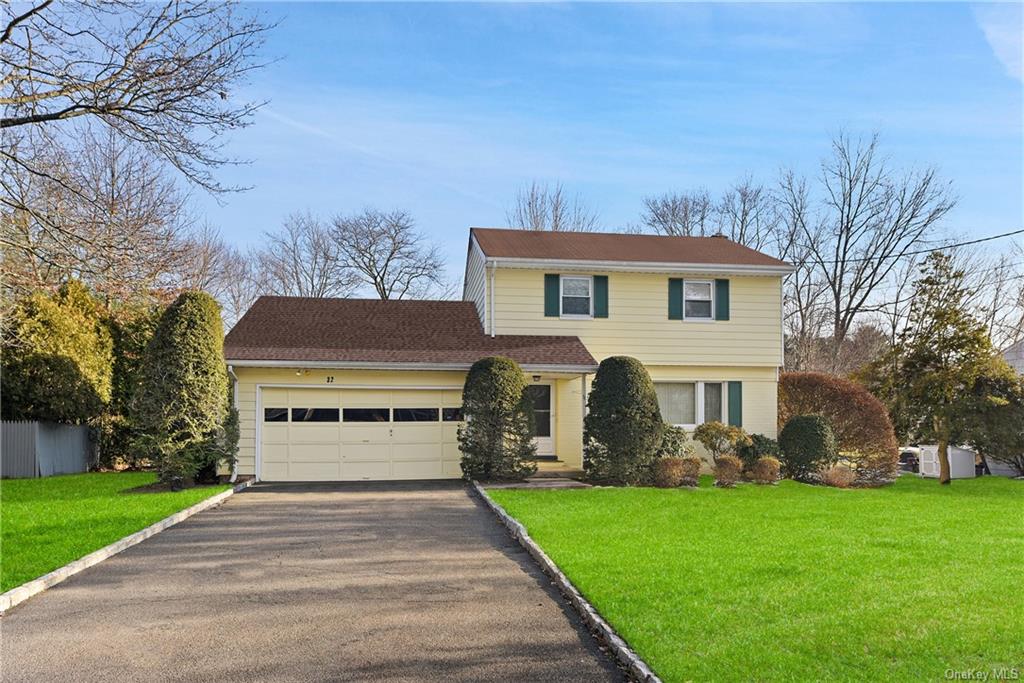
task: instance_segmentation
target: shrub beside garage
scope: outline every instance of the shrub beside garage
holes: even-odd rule
[[[584,421],[584,469],[588,479],[597,483],[624,485],[650,484],[654,476],[654,465],[659,455],[666,427],[662,419],[653,383],[646,369],[636,358],[615,355],[602,361],[595,376],[587,402],[588,411]]]

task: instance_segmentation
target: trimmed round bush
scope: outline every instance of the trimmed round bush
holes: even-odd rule
[[[839,488],[848,488],[854,484],[856,477],[854,471],[847,466],[841,464],[837,464],[823,470],[820,474],[820,481],[827,486]]]
[[[786,476],[801,481],[812,481],[816,473],[835,464],[838,455],[834,435],[827,419],[820,415],[799,415],[791,418],[784,427],[779,438],[779,443],[782,454],[782,463]]]
[[[672,488],[682,486],[684,475],[684,467],[683,458],[679,457],[670,456],[657,459],[655,463],[654,482],[655,486],[663,488]]]
[[[717,458],[714,465],[715,484],[720,487],[727,488],[733,487],[740,479],[743,469],[742,461],[737,457],[733,455],[722,455]]]
[[[486,357],[475,362],[467,375],[463,390],[463,414],[466,421],[457,434],[462,457],[460,462],[464,478],[487,481],[502,480],[520,480],[536,472],[536,464],[527,461],[535,456],[536,451],[532,431],[532,413],[525,399],[526,380],[519,366],[514,360],[503,357]]]
[[[743,461],[745,470],[751,470],[758,462],[761,458],[766,457],[779,458],[781,455],[781,451],[776,440],[761,434],[751,434],[749,443],[739,445],[736,450],[736,455]]]
[[[750,443],[750,438],[742,428],[715,421],[710,421],[697,426],[692,437],[704,446],[713,461],[717,461],[720,457],[727,454],[734,455],[739,447],[744,446]]]
[[[770,456],[763,456],[756,461],[753,465],[745,469],[749,474],[750,480],[758,484],[766,485],[776,483],[779,478],[781,467],[781,463],[777,458]]]
[[[681,486],[696,487],[699,483],[699,477],[703,461],[700,457],[693,455],[682,458],[683,476]]]
[[[894,481],[898,468],[898,446],[892,422],[884,404],[862,385],[848,379],[818,372],[786,372],[780,376],[778,417],[780,426],[796,415],[817,414],[826,418],[833,432],[840,456],[848,463],[857,475],[858,485],[875,486]]]
[[[624,356],[608,357],[600,363],[587,402],[588,412],[584,420],[584,469],[588,479],[599,483],[625,485],[649,483],[654,473],[653,464],[662,445],[664,428],[653,384],[647,371],[637,359]]]

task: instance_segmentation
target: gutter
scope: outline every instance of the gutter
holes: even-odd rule
[[[558,268],[562,270],[571,270],[617,272],[634,272],[735,275],[756,275],[771,276],[786,275],[795,271],[795,267],[789,264],[777,265],[760,265],[717,263],[668,263],[641,261],[618,261],[526,258],[518,257],[488,257],[488,262],[500,267],[531,269]]]
[[[468,371],[473,363],[376,362],[354,361],[271,360],[228,359],[229,367],[294,368],[325,369],[399,370],[442,371]],[[579,374],[596,372],[598,364],[532,364],[520,363],[521,368],[526,372],[545,372]]]
[[[227,374],[231,377],[233,382],[232,393],[232,400],[233,406],[237,411],[238,407],[238,390],[239,380],[236,374],[235,374],[233,365],[229,364],[227,367]],[[236,483],[238,474],[237,469],[237,453],[236,456],[233,460],[229,482],[232,484]]]

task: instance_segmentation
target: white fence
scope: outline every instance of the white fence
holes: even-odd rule
[[[25,421],[11,422],[5,421],[0,424],[0,478],[27,478],[86,472],[92,452],[88,427],[84,425],[69,425],[43,422]]]

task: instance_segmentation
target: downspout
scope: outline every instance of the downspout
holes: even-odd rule
[[[490,336],[495,338],[495,332],[496,328],[495,323],[495,311],[494,300],[496,297],[494,289],[496,262],[491,261],[490,280],[490,323],[491,327],[490,332]]]
[[[227,365],[227,371],[233,382],[232,393],[232,405],[237,411],[238,405],[238,378],[235,373],[232,365]],[[229,483],[235,484],[238,476],[237,467],[238,457],[237,459],[237,452],[233,459],[231,473]]]

